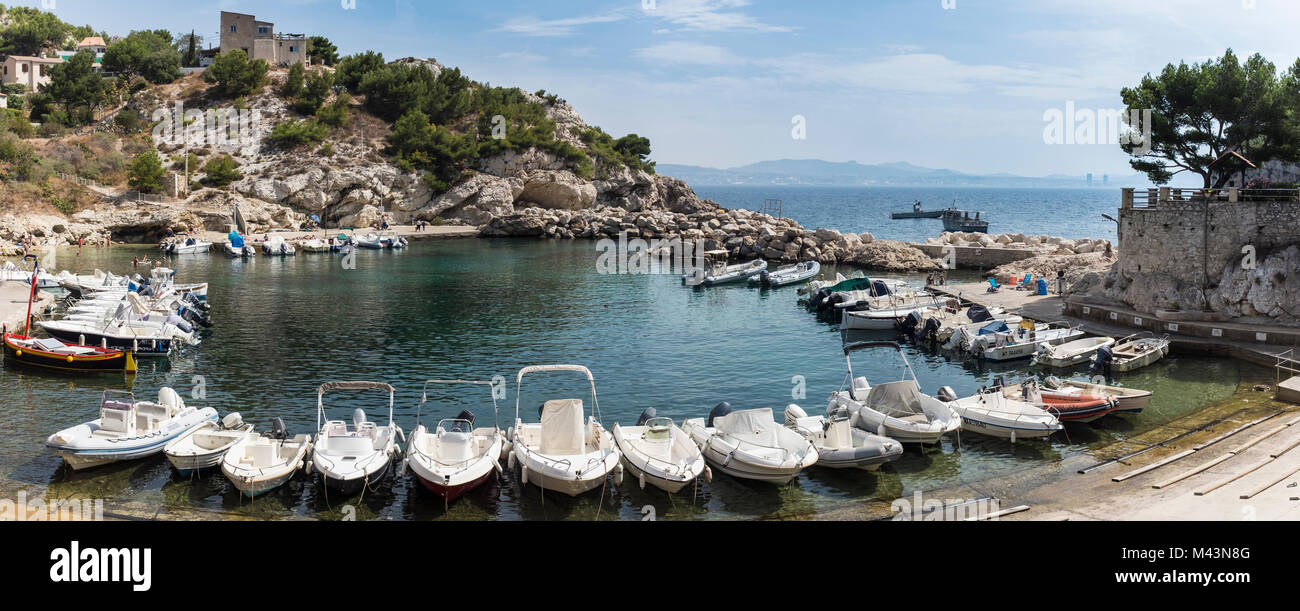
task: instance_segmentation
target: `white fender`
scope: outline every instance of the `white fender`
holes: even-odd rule
[[[510,470],[514,470],[516,465],[516,457],[514,451],[509,451],[507,454],[507,465]]]
[[[398,475],[404,477],[406,474],[408,466],[408,459],[405,458],[400,461]]]
[[[643,469],[639,476],[639,485],[640,489],[645,490],[646,480],[645,472]]]
[[[304,460],[304,464],[303,469],[306,474],[311,475],[313,468],[313,462],[309,460]]]
[[[624,468],[622,464],[617,464],[614,470],[614,482],[615,486],[619,486],[623,483],[624,477]]]
[[[711,483],[713,478],[713,474],[711,469],[712,468],[706,465],[703,472],[706,482]]]
[[[520,472],[521,482],[526,485],[529,482],[528,477],[528,470],[521,462],[520,467]]]

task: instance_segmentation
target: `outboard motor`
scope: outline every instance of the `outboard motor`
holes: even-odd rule
[[[186,321],[192,324],[196,324],[205,328],[212,327],[211,317],[187,306],[181,306],[178,310],[177,314],[181,316]]]
[[[771,281],[769,271],[765,270],[759,273],[760,285],[763,287],[771,287]]]
[[[949,386],[944,386],[939,389],[935,396],[941,401],[946,402],[952,402],[958,399],[957,395],[954,390]]]
[[[358,408],[353,411],[353,425],[355,430],[360,430],[363,424],[367,422],[367,419],[364,410]]]
[[[166,317],[166,322],[176,327],[180,330],[186,333],[193,333],[194,327],[189,322],[178,316],[173,314]]]
[[[449,431],[465,433],[472,433],[475,415],[468,410],[463,410],[457,415],[456,420],[463,421],[453,423]]]
[[[289,434],[282,419],[277,416],[272,423],[272,428],[269,437],[273,439],[281,440],[285,440],[289,439]]]
[[[937,343],[938,339],[937,336],[942,324],[935,318],[929,318],[925,320],[922,332],[922,338],[930,340],[933,343]]]
[[[182,294],[181,298],[184,303],[191,307],[207,312],[211,310],[211,305],[200,299],[193,293],[186,292]]]
[[[635,426],[645,426],[647,421],[658,416],[655,407],[648,407],[639,417]]]
[[[1093,360],[1093,364],[1091,369],[1095,372],[1099,372],[1107,378],[1111,378],[1111,372],[1112,364],[1114,359],[1113,352],[1110,346],[1102,346],[1097,352]]]
[[[903,319],[895,321],[895,325],[898,331],[909,336],[914,336],[918,328],[922,322],[923,316],[917,311],[912,311]]]
[[[715,406],[711,411],[706,422],[706,427],[713,427],[715,418],[717,417],[724,416],[734,411],[732,407],[729,403],[724,401]]]
[[[967,318],[973,322],[984,322],[992,319],[993,317],[989,311],[984,306],[978,305],[971,305],[967,311]]]
[[[785,409],[784,413],[785,425],[788,426],[795,426],[798,420],[807,416],[806,412],[796,404],[789,404]]]

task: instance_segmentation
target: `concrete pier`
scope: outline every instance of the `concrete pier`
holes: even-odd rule
[[[24,318],[27,312],[28,302],[31,286],[25,283],[14,281],[8,281],[0,285],[0,326],[12,333],[22,333],[24,326]],[[44,314],[54,307],[54,296],[39,290],[36,301],[32,304],[32,315]]]

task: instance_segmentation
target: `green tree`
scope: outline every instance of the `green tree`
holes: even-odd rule
[[[163,30],[132,31],[127,37],[108,46],[103,59],[103,65],[106,70],[140,76],[153,84],[171,83],[180,77],[181,53],[172,46],[171,34]]]
[[[234,98],[251,94],[261,89],[266,83],[269,66],[265,60],[259,59],[250,61],[247,55],[241,50],[237,49],[221,53],[212,64],[203,73],[204,80],[209,83],[214,83],[213,92],[217,97]]]
[[[321,64],[328,66],[333,66],[339,62],[339,59],[337,47],[327,38],[322,36],[312,36],[308,38],[308,56],[310,62]]]
[[[305,80],[305,70],[302,63],[294,63],[290,68],[285,83],[280,90],[281,95],[286,98],[295,98],[301,95],[303,92]]]
[[[10,7],[6,14],[11,23],[0,36],[0,55],[17,55],[32,56],[38,54],[45,47],[62,47],[64,41],[73,27],[59,20],[54,14],[27,7]]]
[[[1242,64],[1229,48],[1223,57],[1196,64],[1168,64],[1158,76],[1147,74],[1138,86],[1121,90],[1121,97],[1131,116],[1150,109],[1151,123],[1134,131],[1150,132],[1150,142],[1121,142],[1121,148],[1132,156],[1129,164],[1157,184],[1167,184],[1177,173],[1188,172],[1199,175],[1205,188],[1221,188],[1233,175],[1214,163],[1227,153],[1237,152],[1258,165],[1271,160],[1300,161],[1300,131],[1297,127],[1297,112],[1300,108],[1300,61],[1279,79],[1275,66],[1256,53]]]
[[[431,123],[428,116],[417,109],[400,118],[394,125],[388,140],[392,151],[396,154],[398,165],[407,170],[421,170],[427,172],[425,178],[434,189],[444,192],[468,166],[470,162],[478,158],[477,144],[472,136],[456,134],[447,129]]]
[[[69,61],[52,66],[49,71],[50,83],[45,86],[42,93],[49,96],[52,101],[60,105],[71,123],[78,124],[93,121],[93,112],[102,104],[107,88],[106,83],[98,71],[94,69],[95,54],[87,49],[75,54]]]
[[[128,185],[144,193],[160,193],[163,189],[163,180],[166,174],[158,154],[153,148],[149,148],[134,158],[128,169]]]
[[[176,41],[174,47],[181,55],[181,65],[184,67],[198,67],[200,63],[199,51],[203,42],[203,38],[192,31],[188,34],[182,34],[176,37]]]
[[[224,155],[209,160],[202,169],[206,175],[206,181],[210,186],[219,187],[225,187],[243,177],[238,169],[238,165],[230,155]]]
[[[367,51],[367,52],[346,57],[339,61],[336,72],[336,82],[351,92],[355,93],[359,91],[360,84],[367,74],[380,69],[386,66],[382,53]]]
[[[276,145],[290,148],[304,144],[324,141],[329,132],[328,127],[315,120],[290,120],[279,124],[274,128],[268,138],[271,143]]]

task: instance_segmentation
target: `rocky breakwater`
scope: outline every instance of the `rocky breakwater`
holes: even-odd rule
[[[616,239],[625,232],[628,238],[693,241],[701,240],[706,250],[726,249],[735,260],[758,258],[784,263],[806,260],[816,260],[823,263],[842,263],[884,271],[929,271],[941,269],[941,262],[902,242],[875,240],[871,234],[842,233],[833,229],[807,230],[794,221],[747,210],[726,210],[707,200],[695,204],[692,193],[676,201],[678,209],[630,209],[607,206],[576,210],[529,207],[490,220],[480,231],[484,237],[528,237],[558,239]]]
[[[1004,249],[1016,249],[1032,251],[1038,255],[1048,255],[1067,256],[1080,254],[1113,252],[1113,246],[1108,239],[1079,239],[1075,240],[1052,236],[1032,235],[1017,233],[992,234],[961,232],[944,232],[940,237],[926,239],[926,245]]]

